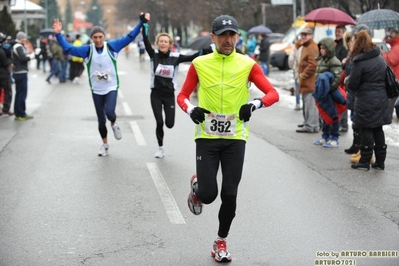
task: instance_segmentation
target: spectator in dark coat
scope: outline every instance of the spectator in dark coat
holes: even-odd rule
[[[43,73],[47,72],[46,71],[46,65],[49,59],[48,56],[47,49],[48,51],[47,45],[48,47],[48,42],[47,38],[43,37],[41,37],[40,40],[40,54],[42,58],[41,58],[43,70]]]
[[[268,62],[269,62],[270,45],[267,34],[261,34],[260,37],[261,40],[259,46],[259,53],[260,51],[259,57],[259,61],[264,74],[265,75],[267,76],[269,72]]]
[[[344,25],[337,25],[335,29],[335,56],[342,62],[343,59],[347,57],[348,51],[346,47],[345,48],[343,38],[345,31],[346,33],[346,29]]]
[[[386,72],[384,59],[382,58],[380,50],[372,41],[370,35],[364,30],[354,33],[354,42],[350,51],[351,67],[351,73],[348,79],[348,86],[355,91],[354,116],[353,127],[362,129],[361,138],[361,157],[358,163],[351,164],[353,169],[359,169],[370,170],[370,161],[374,150],[375,152],[376,162],[372,164],[372,168],[383,170],[386,156],[386,150],[385,135],[382,126],[392,123],[392,115],[389,110],[388,98],[385,86],[385,78]]]
[[[1,110],[0,108],[0,115],[5,114],[11,115],[15,114],[11,111],[12,93],[12,89],[10,71],[12,68],[12,57],[11,59],[12,48],[8,42],[7,44],[7,36],[0,32],[0,89],[0,95],[3,90],[4,96],[4,100],[3,105]]]

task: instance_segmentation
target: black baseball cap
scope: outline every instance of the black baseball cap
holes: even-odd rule
[[[239,33],[238,26],[238,24],[235,18],[231,16],[227,15],[221,15],[214,20],[212,27],[212,32],[217,35],[219,35],[225,32],[226,31],[232,31],[238,33]]]

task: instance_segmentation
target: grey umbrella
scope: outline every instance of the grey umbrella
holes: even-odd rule
[[[272,33],[272,30],[269,28],[263,25],[258,25],[253,27],[248,30],[247,34],[268,34]]]
[[[212,44],[212,41],[210,36],[209,34],[204,36],[199,36],[193,39],[191,43],[189,44],[189,48],[193,50],[199,50],[197,51],[204,49],[202,48],[206,48]]]

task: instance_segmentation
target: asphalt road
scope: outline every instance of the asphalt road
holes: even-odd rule
[[[217,232],[217,217],[220,199],[205,207],[201,216],[193,216],[187,208],[186,200],[189,190],[189,179],[195,170],[195,147],[193,139],[194,126],[190,118],[178,108],[175,127],[165,130],[165,158],[159,159],[153,158],[157,147],[155,135],[155,122],[150,105],[150,74],[148,60],[144,68],[139,66],[138,56],[132,53],[128,59],[122,53],[118,62],[121,86],[117,107],[118,121],[124,137],[118,142],[111,134],[109,156],[97,157],[101,144],[86,73],[80,85],[71,83],[61,84],[54,78],[52,86],[45,82],[46,75],[32,66],[29,74],[28,113],[35,116],[31,121],[14,121],[13,117],[0,116],[0,266],[25,265],[29,266],[62,265],[217,265],[209,254]],[[233,257],[232,265],[299,265],[328,265],[399,266],[399,147],[389,145],[385,171],[359,171],[350,169],[349,156],[342,151],[351,145],[351,132],[341,135],[339,148],[327,149],[311,144],[320,134],[299,134],[295,132],[296,125],[301,122],[301,112],[293,111],[294,100],[286,89],[278,89],[282,100],[270,108],[257,110],[251,119],[251,131],[247,147],[243,178],[239,189],[237,214],[228,237],[228,248]],[[270,80],[288,80],[289,73],[272,70]],[[182,64],[179,75],[179,84],[183,83],[186,67]],[[258,96],[256,89],[251,89],[252,96]]]

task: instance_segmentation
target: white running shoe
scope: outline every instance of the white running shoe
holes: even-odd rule
[[[107,156],[107,152],[109,148],[109,145],[107,144],[103,144],[100,149],[98,153],[98,156]]]
[[[163,148],[159,148],[157,152],[155,154],[155,158],[163,158],[164,156],[164,149]]]
[[[73,83],[78,84],[82,83],[80,82],[80,78],[79,77],[75,77],[74,81],[76,81]]]
[[[338,140],[330,140],[322,145],[324,146],[322,147],[331,148],[335,148],[339,147],[339,143]]]
[[[115,122],[113,126],[112,124],[112,128],[114,133],[115,139],[120,140],[122,138],[122,134],[120,129],[117,123]]]

